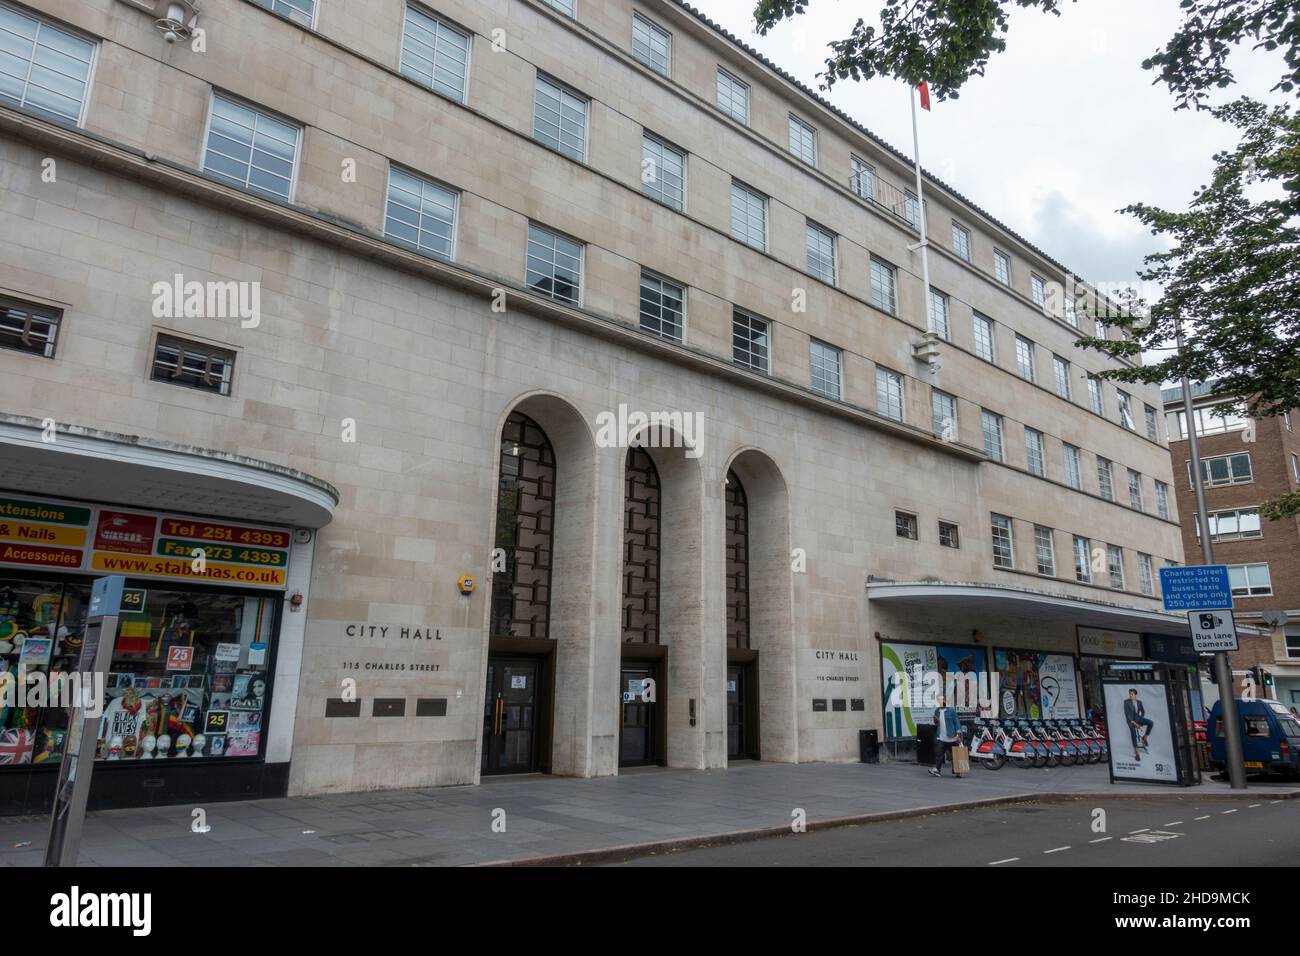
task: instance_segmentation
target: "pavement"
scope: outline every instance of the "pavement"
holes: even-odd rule
[[[653,851],[755,839],[791,831],[792,820],[805,819],[809,831],[1009,802],[1085,799],[1118,802],[1135,797],[1247,799],[1300,797],[1294,784],[1257,785],[1234,795],[1226,784],[1209,781],[1194,789],[1110,783],[1105,765],[990,771],[976,766],[966,778],[933,778],[915,764],[741,763],[708,772],[647,767],[593,780],[539,775],[489,778],[479,786],[413,789],[93,812],[87,815],[81,846],[81,866],[419,866],[575,864],[626,859]],[[48,825],[46,817],[0,817],[0,867],[41,866]]]

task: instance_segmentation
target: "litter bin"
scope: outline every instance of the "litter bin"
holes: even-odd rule
[[[917,733],[917,762],[922,765],[933,764],[935,757],[935,750],[936,728],[934,724],[918,724],[916,729]]]
[[[875,729],[867,729],[859,731],[860,760],[864,763],[875,764],[879,763],[879,731]]]

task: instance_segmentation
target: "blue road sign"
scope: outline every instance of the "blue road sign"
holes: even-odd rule
[[[1161,585],[1165,611],[1212,610],[1232,610],[1233,604],[1227,565],[1196,566],[1168,567],[1160,569]]]

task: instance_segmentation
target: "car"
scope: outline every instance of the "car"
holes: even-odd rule
[[[1237,699],[1236,704],[1242,731],[1243,758],[1246,771],[1271,772],[1300,778],[1300,722],[1281,702],[1264,699]],[[1226,767],[1226,750],[1221,713],[1222,703],[1216,701],[1211,711],[1209,725],[1213,729],[1210,738],[1210,763],[1215,769],[1222,770]]]

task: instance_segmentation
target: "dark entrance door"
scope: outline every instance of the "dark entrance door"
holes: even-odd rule
[[[487,669],[481,770],[485,774],[532,772],[539,771],[538,732],[540,723],[538,701],[543,668],[542,660],[490,656]]]
[[[655,662],[633,662],[622,663],[620,687],[622,702],[622,714],[620,744],[620,766],[651,765],[657,760],[656,734],[657,730],[656,714],[657,703],[653,700],[646,701],[645,688],[651,687],[656,697],[658,690],[658,668]],[[647,680],[654,681],[649,685],[645,684]]]
[[[727,742],[729,760],[758,759],[757,721],[756,717],[757,689],[754,678],[755,666],[754,662],[729,662],[727,667],[726,692]]]

